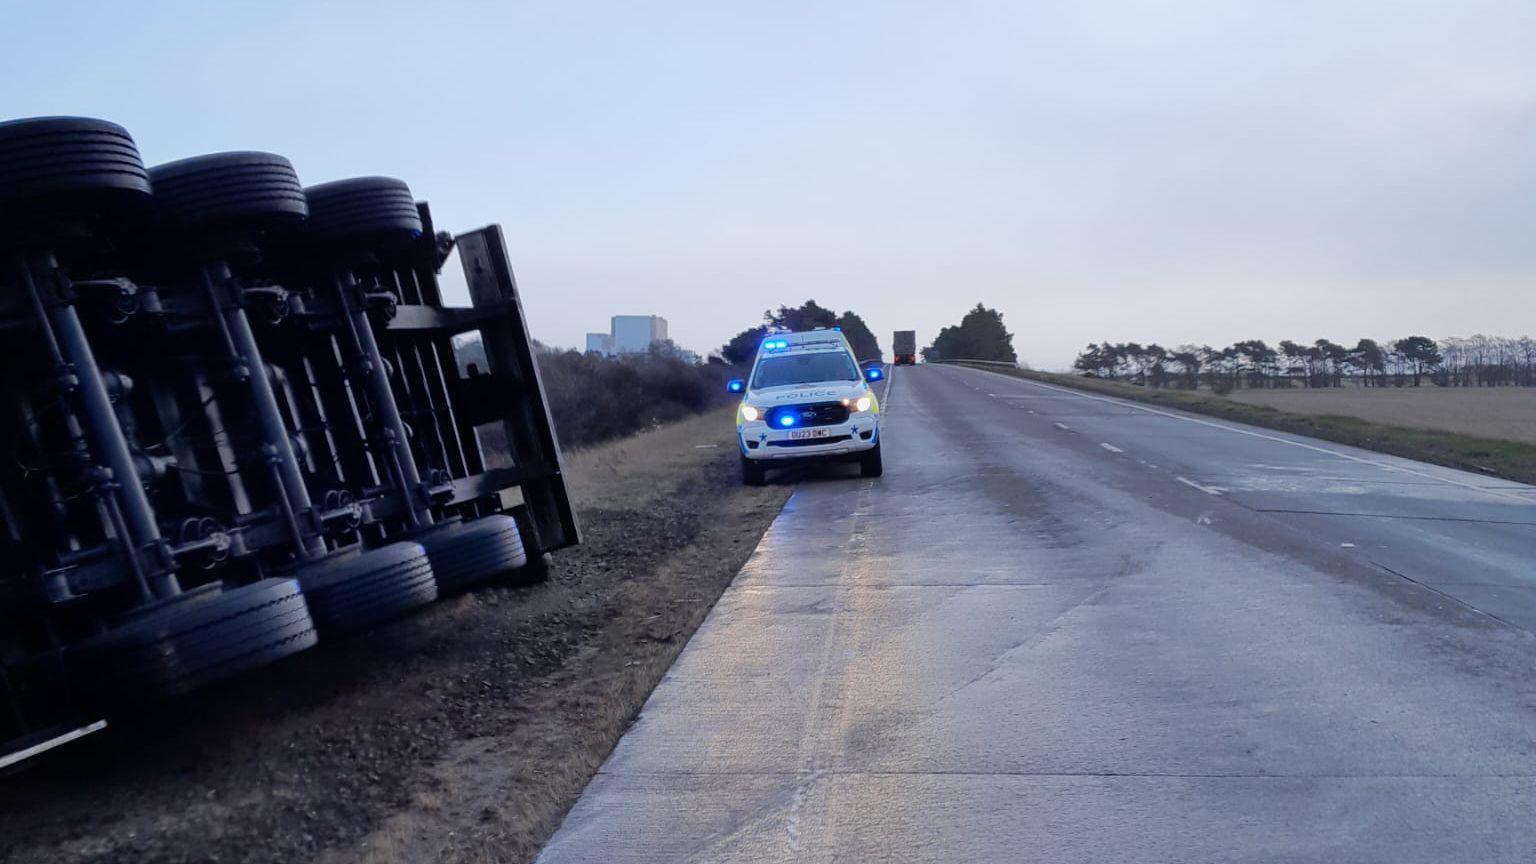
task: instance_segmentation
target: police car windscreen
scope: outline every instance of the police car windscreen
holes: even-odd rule
[[[762,388],[841,380],[857,381],[861,379],[856,366],[845,351],[826,351],[820,352],[763,358],[755,369],[752,388]]]

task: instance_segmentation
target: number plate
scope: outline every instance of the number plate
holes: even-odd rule
[[[809,429],[791,430],[789,433],[789,440],[800,440],[829,437],[830,433],[830,429],[826,428],[811,428]]]

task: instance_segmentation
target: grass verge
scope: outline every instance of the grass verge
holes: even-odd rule
[[[1536,483],[1536,445],[1511,441],[1377,423],[1356,418],[1332,415],[1302,415],[1265,406],[1251,405],[1204,392],[1151,389],[1135,385],[1063,374],[1001,368],[988,365],[955,363],[1013,376],[1298,434],[1393,455],[1525,483]]]

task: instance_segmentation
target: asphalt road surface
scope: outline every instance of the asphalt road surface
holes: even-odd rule
[[[897,370],[886,405],[886,477],[831,476],[807,478],[542,854],[540,862],[804,861],[1063,862],[1532,862],[1536,846],[1536,489],[1289,435],[1195,417],[967,369],[922,366]]]

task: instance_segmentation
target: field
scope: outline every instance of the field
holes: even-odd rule
[[[1427,429],[1464,435],[1536,444],[1536,389],[1511,387],[1489,388],[1445,388],[1425,386],[1417,388],[1339,388],[1236,391],[1228,397],[1247,404],[1266,406],[1294,414],[1342,416],[1401,427]]]

